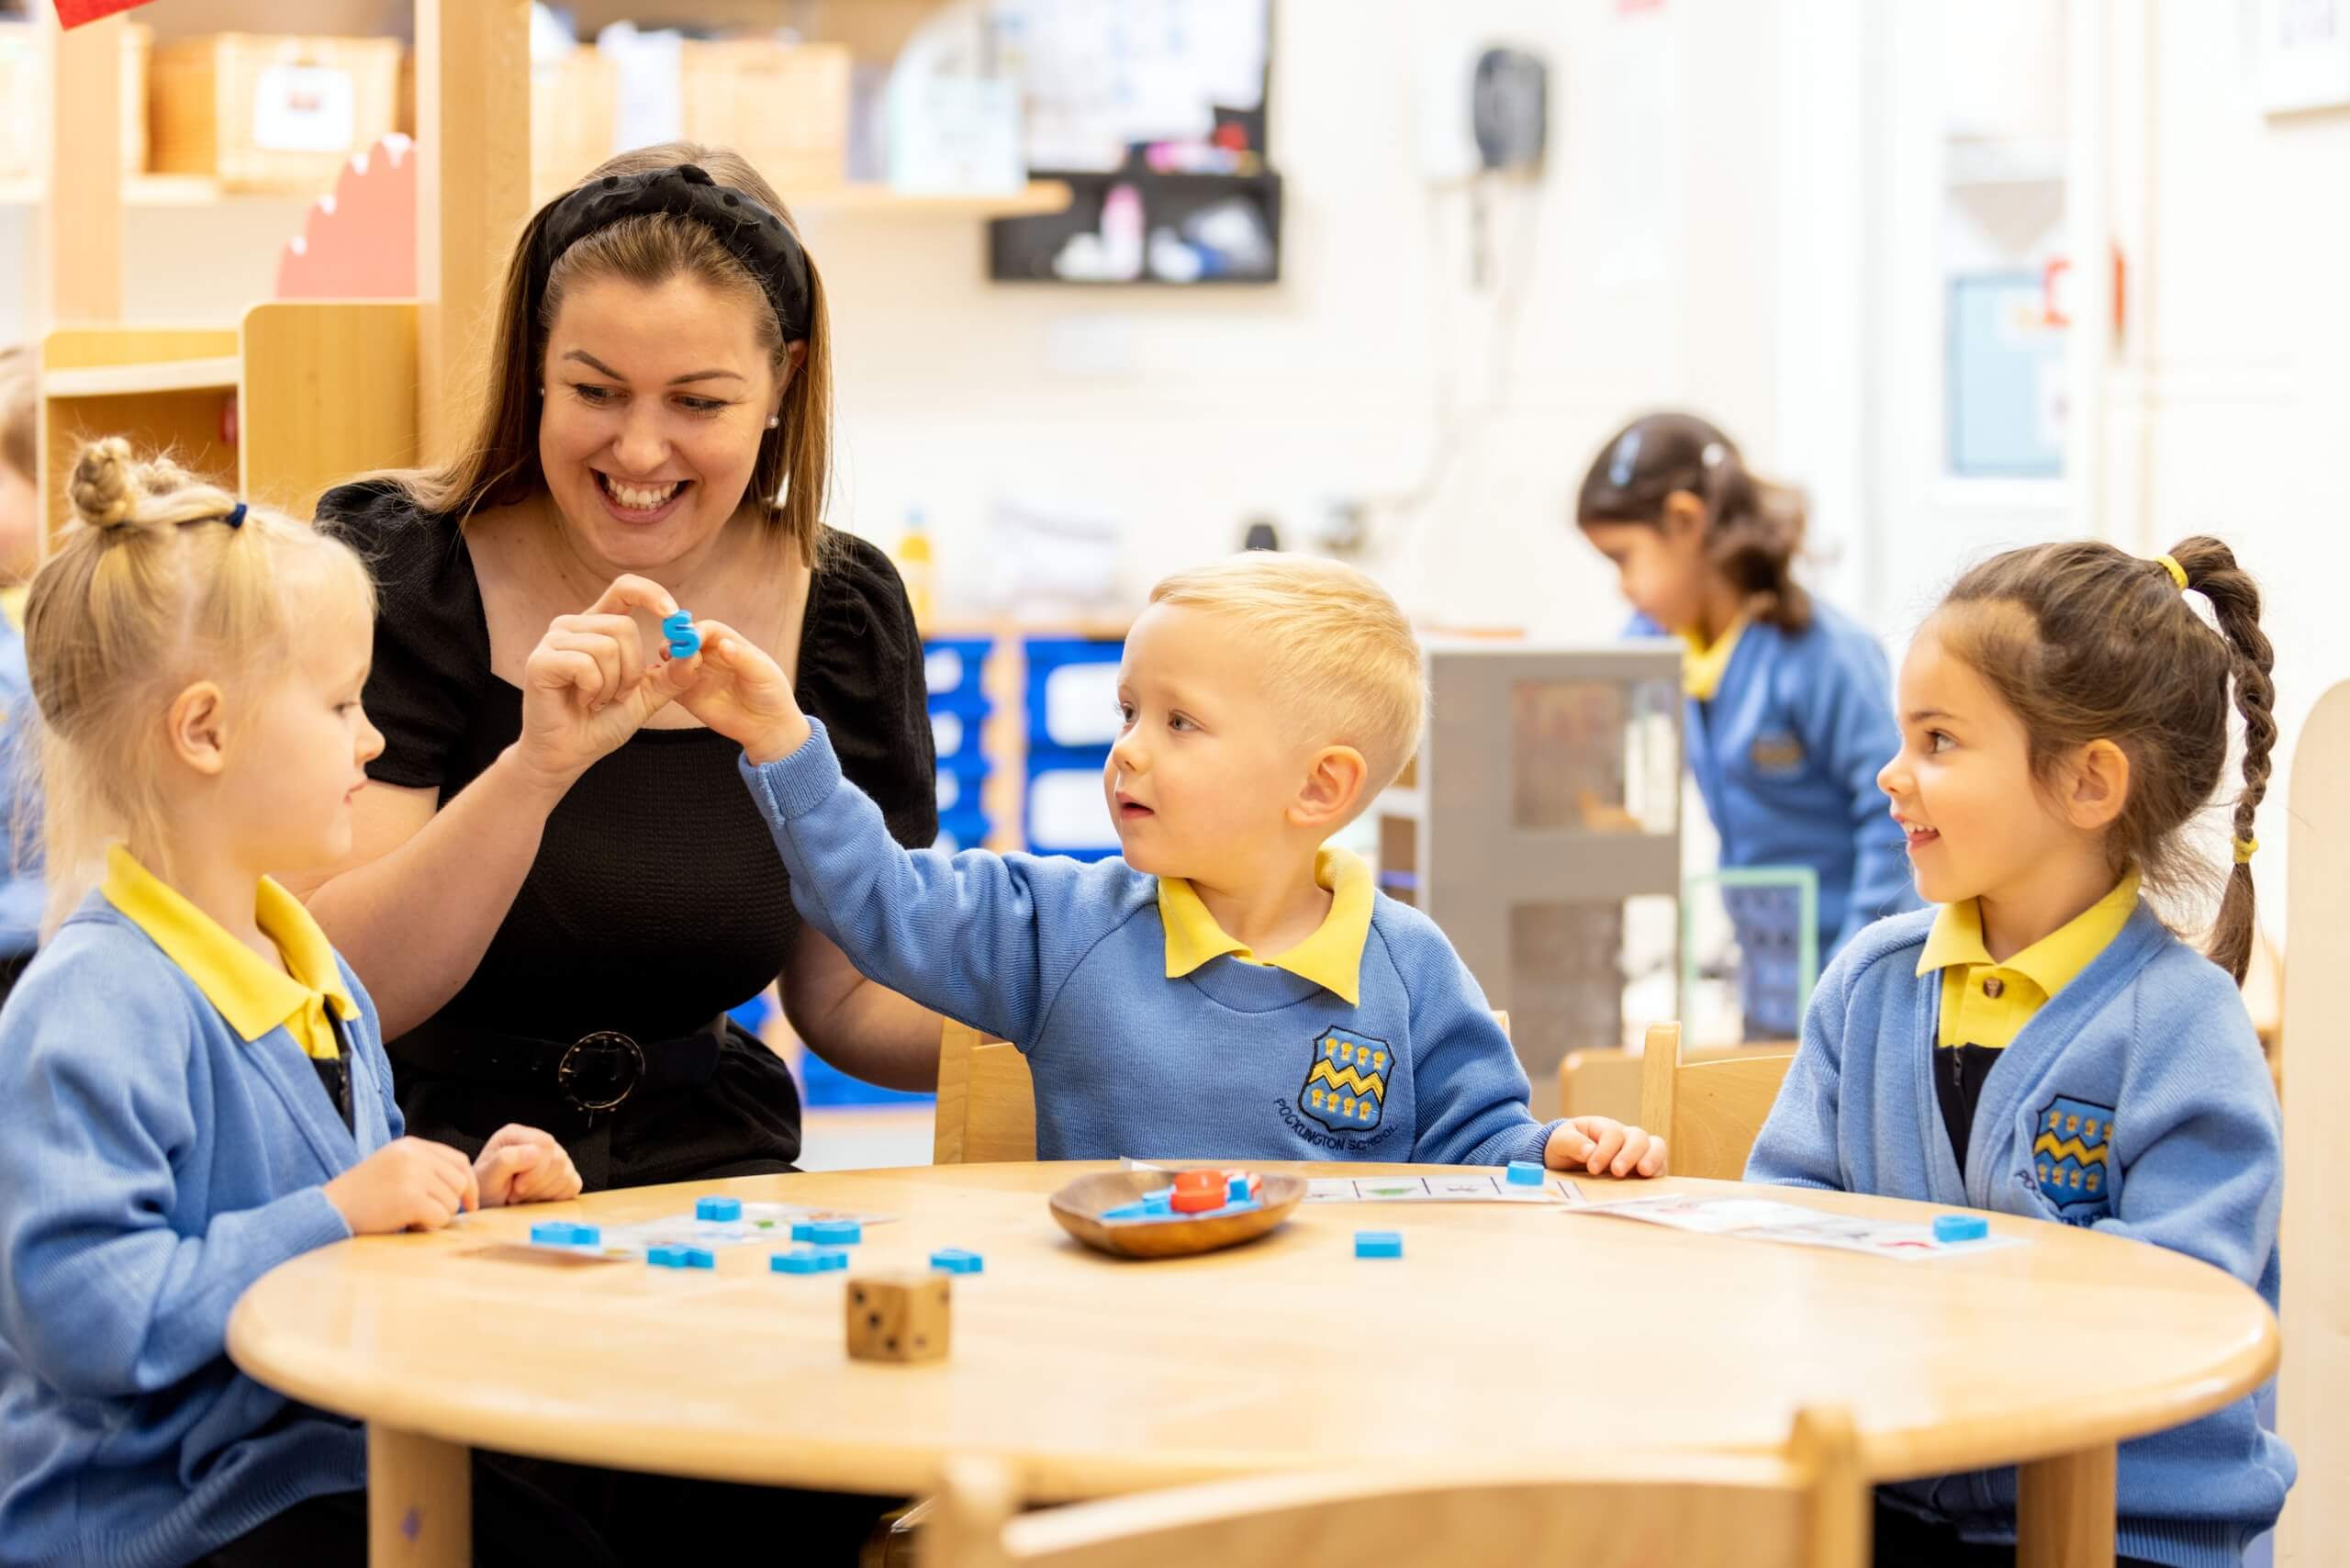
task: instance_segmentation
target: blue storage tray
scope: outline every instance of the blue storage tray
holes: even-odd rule
[[[925,684],[931,706],[963,707],[975,700],[984,701],[983,667],[995,644],[991,638],[943,638],[925,641]]]
[[[897,1091],[870,1084],[840,1072],[812,1052],[802,1052],[800,1060],[803,1103],[811,1107],[840,1107],[934,1103],[934,1094]]]
[[[983,812],[972,809],[941,813],[940,821],[940,837],[934,846],[957,852],[983,846],[991,830],[991,819]]]
[[[1028,758],[1023,808],[1026,841],[1035,852],[1098,858],[1119,851],[1115,830],[1102,793],[1102,772],[1108,749],[1097,748],[1031,754]],[[1069,781],[1046,785],[1059,802],[1058,821],[1053,809],[1038,811],[1037,795],[1039,783],[1066,774]]]
[[[941,767],[959,769],[986,761],[982,742],[983,721],[989,716],[984,703],[976,712],[934,707],[929,713],[937,761]]]
[[[942,815],[980,809],[986,783],[992,772],[992,764],[986,758],[959,757],[941,764],[936,770],[935,790],[938,809]]]
[[[1113,671],[1124,655],[1121,642],[1069,638],[1031,638],[1024,644],[1029,745],[1037,749],[1075,749],[1107,746],[1117,738],[1118,718],[1114,697],[1114,674],[1098,674],[1105,665]],[[1065,696],[1056,702],[1056,688],[1082,690],[1082,697]],[[1084,688],[1069,688],[1071,671],[1081,672],[1074,678],[1088,683]]]

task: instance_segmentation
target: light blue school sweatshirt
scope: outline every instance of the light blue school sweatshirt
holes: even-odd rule
[[[28,956],[35,949],[45,901],[40,785],[36,747],[29,743],[38,713],[31,690],[23,636],[5,613],[0,613],[0,957]]]
[[[1877,919],[1918,908],[1903,836],[1874,778],[1901,745],[1886,660],[1872,633],[1814,594],[1810,624],[1794,633],[1758,620],[1743,627],[1710,700],[1687,699],[1684,746],[1690,771],[1720,841],[1720,863],[1724,868],[1809,867],[1818,877],[1817,954],[1823,968],[1851,937]],[[1748,979],[1766,969],[1793,969],[1792,895],[1733,888],[1724,897],[1748,957]],[[1748,984],[1749,1036],[1785,1038],[1796,1032],[1791,983],[1762,989]],[[1662,635],[1653,622],[1636,617],[1633,635]]]
[[[935,1010],[1019,1045],[1033,1070],[1039,1157],[1049,1159],[1154,1156],[1199,1159],[1354,1159],[1491,1165],[1541,1159],[1551,1126],[1531,1117],[1527,1077],[1478,987],[1437,926],[1413,910],[1378,895],[1360,960],[1357,1002],[1300,975],[1222,956],[1170,979],[1157,879],[1114,858],[1089,864],[1061,857],[905,850],[893,841],[874,802],[845,780],[821,722],[793,756],[743,772],[789,871],[795,906],[868,977]]]
[[[308,1497],[364,1486],[364,1439],[357,1425],[294,1403],[241,1373],[224,1353],[226,1319],[241,1294],[274,1266],[351,1234],[323,1186],[403,1131],[372,1002],[347,964],[337,961],[361,1014],[346,1025],[355,1132],[345,1127],[300,1047],[284,1026],[245,1043],[188,976],[137,925],[94,892],[29,966],[0,1014],[0,1104],[8,1108],[0,1147],[0,1566],[76,1564],[178,1568]]]
[[[2089,1226],[2177,1250],[2223,1270],[2255,1289],[2274,1311],[2278,1300],[2282,1126],[2271,1080],[2237,990],[2222,971],[2167,932],[2142,901],[2121,933],[2089,966],[2044,1004],[2002,1052],[1983,1087],[1962,1172],[1930,1078],[1943,976],[1915,972],[1933,916],[1928,910],[1885,921],[1858,936],[1830,969],[1807,1008],[1801,1046],[1748,1162],[1747,1180],[1867,1193]],[[2186,1568],[2240,1563],[2246,1544],[2274,1524],[2297,1469],[2290,1449],[2260,1424],[2254,1394],[2191,1423],[2120,1447],[2117,1552]],[[1899,1500],[1978,1540],[2013,1540],[2017,1475],[2011,1467],[1889,1487]]]

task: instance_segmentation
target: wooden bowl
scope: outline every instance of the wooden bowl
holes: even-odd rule
[[[1234,1246],[1257,1238],[1279,1226],[1307,1193],[1306,1179],[1292,1174],[1260,1173],[1259,1208],[1239,1214],[1210,1217],[1116,1222],[1102,1219],[1102,1212],[1140,1199],[1146,1193],[1169,1185],[1172,1178],[1165,1171],[1125,1170],[1099,1173],[1076,1180],[1052,1194],[1049,1204],[1054,1217],[1071,1236],[1095,1249],[1118,1256],[1147,1259],[1194,1255]]]

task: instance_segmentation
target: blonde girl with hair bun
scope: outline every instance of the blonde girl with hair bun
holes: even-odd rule
[[[354,1425],[297,1406],[243,1377],[225,1356],[226,1316],[243,1290],[277,1263],[349,1236],[443,1226],[464,1208],[576,1196],[581,1183],[565,1152],[543,1131],[504,1127],[479,1158],[406,1136],[368,992],[298,902],[267,873],[312,871],[347,855],[365,764],[383,744],[360,703],[372,645],[373,587],[351,551],[304,524],[248,506],[113,437],[83,451],[69,484],[73,518],[31,588],[26,640],[49,790],[50,935],[0,1014],[0,1102],[11,1107],[9,1135],[0,1140],[0,1564],[82,1561],[197,1562],[263,1531],[313,1544],[323,1516],[352,1512],[351,1549],[277,1559],[356,1562],[364,1557],[363,1435]],[[534,1542],[572,1528],[564,1513],[520,1509],[494,1482],[476,1509],[487,1539]]]

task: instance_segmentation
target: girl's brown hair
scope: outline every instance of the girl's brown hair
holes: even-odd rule
[[[373,616],[374,595],[367,571],[351,549],[306,524],[257,510],[239,510],[232,497],[160,458],[141,460],[124,439],[114,436],[82,451],[68,488],[74,517],[31,585],[24,627],[29,681],[40,717],[49,905],[45,929],[52,930],[97,880],[106,842],[127,837],[158,860],[148,868],[171,880],[170,853],[160,828],[166,781],[160,713],[176,692],[196,678],[263,682],[299,657],[297,644],[313,617],[336,611]]]
[[[2127,801],[2105,839],[2113,875],[2135,868],[2157,891],[2177,891],[2209,883],[2180,841],[2180,830],[2218,791],[2228,756],[2231,692],[2244,732],[2241,785],[2232,801],[2232,830],[2239,852],[2226,880],[2207,955],[2242,983],[2255,932],[2255,890],[2248,857],[2255,812],[2266,788],[2276,734],[2271,644],[2260,627],[2258,588],[2222,542],[2197,535],[2168,553],[2186,576],[2184,591],[2165,565],[2089,542],[2052,543],[2006,553],[1969,571],[1948,594],[1932,622],[1943,646],[1976,670],[2025,722],[2035,776],[2048,781],[2065,757],[2093,740],[2108,739],[2129,757]],[[2219,629],[2216,634],[2185,599],[2186,590],[2204,596]]]
[[[778,428],[763,434],[751,484],[758,515],[792,539],[806,564],[815,566],[831,471],[833,354],[824,287],[813,257],[808,256],[809,320],[782,321],[757,278],[702,223],[662,214],[626,218],[572,244],[556,261],[543,294],[532,298],[531,258],[555,201],[535,213],[516,243],[501,289],[486,392],[474,437],[462,454],[441,467],[385,475],[424,511],[464,518],[481,507],[514,504],[544,489],[537,448],[546,340],[565,293],[591,278],[616,277],[647,287],[684,274],[755,312],[759,338],[779,379],[787,372],[789,344],[805,342],[804,355],[784,393]],[[675,141],[619,154],[587,175],[578,185],[688,163],[699,165],[722,187],[740,192],[777,214],[797,237],[799,230],[781,199],[748,162],[731,150]]]
[[[1713,566],[1736,588],[1759,618],[1793,633],[1810,623],[1809,598],[1792,577],[1792,564],[1802,544],[1807,519],[1801,493],[1751,473],[1733,442],[1711,422],[1687,413],[1662,412],[1633,421],[1607,442],[1586,474],[1578,497],[1577,525],[1624,521],[1660,528],[1667,500],[1675,491],[1690,494],[1705,508],[1705,543]]]

